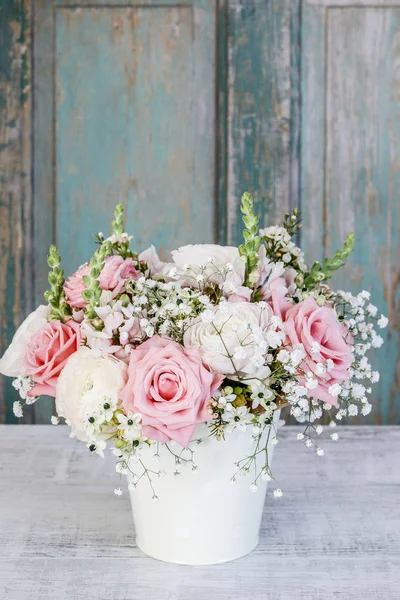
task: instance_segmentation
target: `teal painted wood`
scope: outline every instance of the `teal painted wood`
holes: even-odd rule
[[[219,0],[217,6],[216,39],[216,122],[215,130],[216,132],[216,170],[215,189],[216,211],[217,237],[218,243],[225,245],[227,244],[228,231],[228,225],[227,221],[228,215],[227,205],[228,201],[227,175],[228,169],[228,70],[229,66],[228,45],[229,0]]]
[[[164,251],[185,243],[214,239],[214,52],[215,8],[212,1],[168,7],[137,6],[133,7],[112,6],[80,8],[55,7],[53,27],[49,27],[51,4],[35,11],[38,42],[36,57],[38,74],[50,67],[51,41],[55,37],[54,81],[49,77],[37,86],[37,141],[44,149],[37,157],[36,195],[47,199],[40,201],[53,216],[52,223],[38,223],[36,237],[41,240],[42,229],[48,229],[44,246],[37,258],[37,277],[36,295],[38,300],[45,284],[44,254],[51,237],[59,246],[66,272],[71,272],[92,254],[94,247],[89,235],[99,231],[107,232],[113,207],[117,201],[123,201],[127,208],[127,223],[135,238],[137,247],[141,249],[153,242]],[[54,130],[47,111],[54,105]],[[46,120],[45,133],[41,126]],[[54,180],[51,184],[54,161]]]
[[[49,244],[55,242],[59,248],[66,274],[71,273],[91,256],[95,249],[92,236],[99,231],[108,233],[114,206],[118,202],[125,203],[128,229],[134,236],[133,246],[140,251],[154,242],[164,256],[172,248],[189,243],[210,242],[215,241],[215,51],[216,6],[214,0],[195,0],[182,2],[135,2],[133,7],[124,2],[72,3],[42,2],[35,7],[35,174],[35,266],[35,298],[40,302],[47,278],[46,255]],[[47,420],[52,406],[41,403],[37,407],[36,420]]]
[[[269,224],[276,223],[289,208],[290,164],[290,123],[291,105],[290,101],[291,27],[292,11],[298,4],[280,0],[237,0],[229,2],[228,23],[228,83],[227,154],[228,158],[227,191],[228,201],[227,208],[228,242],[237,243],[241,241],[242,225],[239,208],[241,194],[246,190],[252,192],[258,212],[263,215],[264,222]]]
[[[31,308],[31,266],[28,260],[30,252],[30,213],[31,209],[30,192],[30,118],[31,98],[29,85],[30,73],[30,54],[29,3],[17,0],[0,3],[0,357],[9,344],[17,327]],[[0,422],[12,423],[16,421],[12,411],[12,403],[17,397],[10,380],[0,375]],[[31,423],[32,415],[27,414],[23,421]]]
[[[381,372],[381,380],[374,390],[373,400],[376,406],[369,419],[376,423],[400,423],[400,332],[400,277],[399,204],[400,106],[398,97],[400,53],[400,2],[394,7],[364,7],[352,0],[347,7],[316,6],[304,5],[302,38],[304,45],[303,61],[302,200],[304,220],[303,241],[308,257],[330,255],[343,241],[348,230],[356,233],[356,249],[347,266],[333,281],[336,286],[354,291],[371,290],[371,301],[390,318],[390,327],[384,334],[385,346],[373,356],[374,365]]]

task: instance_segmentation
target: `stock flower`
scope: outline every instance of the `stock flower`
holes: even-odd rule
[[[82,347],[69,358],[58,380],[56,391],[56,408],[58,416],[64,418],[70,422],[73,434],[82,441],[88,441],[88,417],[94,414],[107,403],[111,406],[116,404],[121,390],[126,382],[127,365],[110,355],[103,355],[86,347]]]
[[[30,337],[26,348],[25,361],[25,373],[30,376],[36,385],[29,390],[28,396],[46,395],[55,396],[55,391],[58,378],[64,367],[69,357],[77,351],[80,345],[80,331],[79,326],[75,321],[71,320],[66,323],[56,320],[52,320],[44,325],[43,327]]]
[[[276,301],[287,296],[292,296],[296,290],[295,280],[297,273],[292,267],[285,267],[282,262],[274,263],[269,260],[265,255],[265,248],[263,245],[260,249],[261,260],[260,269],[260,275],[256,285],[256,289],[258,288],[261,293],[263,300],[269,302],[273,307]]]
[[[199,318],[193,320],[186,329],[183,340],[184,346],[188,348],[199,347],[204,361],[214,371],[227,375],[253,374],[263,367],[265,353],[268,347],[268,343],[266,331],[270,324],[272,311],[268,304],[262,303],[237,302],[237,303],[224,302],[202,313]]]
[[[161,274],[166,264],[160,259],[154,245],[151,246],[139,254],[139,261],[142,261],[146,263],[149,270],[145,272],[148,277],[153,277]]]
[[[112,292],[114,297],[121,292],[126,282],[130,279],[136,279],[140,276],[133,263],[132,258],[124,259],[119,255],[110,256],[105,259],[104,266],[99,277],[100,288]],[[88,262],[77,270],[64,284],[64,289],[67,301],[72,308],[83,308],[88,304],[82,297],[82,293],[86,288],[82,277],[90,274],[90,268]]]
[[[17,330],[10,345],[0,360],[0,373],[6,376],[13,377],[17,377],[21,375],[25,375],[25,359],[27,344],[32,336],[46,324],[51,311],[51,306],[40,305],[36,310],[29,314]]]
[[[197,423],[209,421],[212,417],[208,411],[208,405],[211,397],[221,384],[223,377],[212,372],[204,366],[198,349],[186,349],[176,342],[157,335],[147,341],[131,352],[128,370],[128,381],[120,395],[125,409],[142,415],[142,433],[151,439],[164,443],[172,439],[185,447],[189,444]]]
[[[313,389],[308,386],[308,395],[332,405],[337,405],[337,385],[349,378],[349,369],[353,360],[353,355],[350,347],[344,339],[347,333],[345,327],[339,323],[335,310],[327,305],[319,307],[314,298],[310,296],[306,300],[295,305],[287,310],[284,319],[284,325],[290,344],[294,347],[301,343],[307,355],[299,366],[297,380],[305,386],[311,373],[313,378],[317,383]],[[328,364],[324,373],[319,368],[321,364]]]

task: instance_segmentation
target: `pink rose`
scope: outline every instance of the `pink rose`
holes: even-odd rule
[[[30,338],[27,347],[25,358],[25,374],[31,376],[36,385],[29,392],[29,396],[46,395],[55,396],[55,390],[58,378],[68,359],[73,353],[77,351],[80,345],[80,332],[79,325],[73,320],[63,323],[57,320],[52,320],[41,328],[37,333]]]
[[[304,301],[292,306],[285,312],[284,319],[285,330],[292,346],[302,343],[307,355],[300,365],[301,372],[311,372],[318,381],[318,386],[308,391],[309,396],[316,398],[333,405],[337,406],[337,395],[330,394],[328,390],[332,385],[341,383],[349,378],[348,370],[353,361],[353,356],[350,347],[344,338],[347,333],[345,327],[339,323],[335,310],[327,305],[319,307],[314,298],[310,297]],[[317,363],[321,363],[325,366],[329,358],[334,366],[321,375],[317,373]],[[303,386],[306,380],[304,374],[299,374],[298,379]]]
[[[120,293],[126,282],[130,279],[136,279],[140,276],[135,267],[131,258],[124,259],[119,255],[114,255],[106,258],[105,263],[99,278],[100,288],[103,290],[113,291],[113,297]],[[83,276],[89,275],[90,271],[89,264],[87,263],[82,266],[65,282],[64,287],[66,298],[72,308],[84,308],[87,303],[82,297],[82,292],[87,288],[83,282]]]
[[[131,410],[142,414],[143,434],[151,439],[164,443],[173,439],[186,448],[191,439],[197,423],[209,421],[212,417],[207,409],[211,397],[221,384],[223,377],[212,372],[202,364],[199,348],[186,349],[176,342],[160,336],[154,336],[131,352],[128,370],[128,381],[120,396],[127,411]]]

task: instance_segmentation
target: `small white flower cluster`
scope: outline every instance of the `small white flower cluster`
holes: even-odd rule
[[[302,272],[307,272],[307,266],[304,259],[304,252],[292,242],[292,237],[285,227],[275,226],[271,226],[264,229],[260,229],[260,235],[264,238],[268,255],[272,257],[277,258],[287,266],[292,266]]]
[[[95,412],[86,415],[85,424],[85,435],[87,442],[87,446],[89,450],[104,457],[104,451],[107,446],[107,440],[111,440],[116,447],[115,449],[125,455],[129,455],[146,439],[141,436],[141,414],[130,412],[125,413],[121,408],[117,399],[105,397],[103,404],[100,404]]]
[[[182,287],[181,283],[173,282],[162,282],[151,279],[142,278],[137,281],[131,283],[133,310],[134,314],[139,318],[139,324],[146,337],[151,337],[155,334],[167,335],[176,341],[181,341],[185,328],[191,319],[195,318],[211,304],[209,296],[205,295],[199,290]]]
[[[21,398],[24,402],[17,401],[13,402],[13,413],[17,418],[21,418],[23,415],[23,409],[25,405],[31,405],[35,403],[39,398],[38,396],[29,396],[28,393],[35,385],[31,377],[25,376],[19,376],[13,380],[12,385],[18,392]]]
[[[335,418],[339,420],[346,416],[356,416],[359,411],[365,416],[369,414],[372,408],[367,399],[367,394],[371,394],[371,385],[364,386],[359,380],[373,384],[379,381],[379,371],[373,371],[368,359],[364,354],[372,348],[378,348],[383,344],[383,339],[377,332],[375,327],[382,329],[388,325],[388,320],[383,314],[377,319],[377,308],[369,302],[370,298],[370,293],[364,290],[356,296],[344,291],[339,291],[334,294],[334,301],[336,305],[341,307],[343,323],[348,330],[354,346],[354,361],[349,371],[349,379],[342,384],[337,391],[339,398],[339,409]]]
[[[128,234],[127,232],[123,232],[122,234],[113,234],[108,237],[104,240],[104,235],[102,232],[98,232],[97,236],[100,241],[105,241],[110,242],[114,245],[115,244],[125,244],[129,243],[129,241],[133,239],[133,236]]]
[[[38,397],[32,397],[28,396],[28,393],[35,385],[31,377],[25,376],[19,376],[13,380],[12,385],[18,392],[20,396],[25,402],[27,405],[32,404],[37,401]]]
[[[342,307],[343,321],[354,339],[355,354],[362,357],[370,348],[379,348],[383,343],[383,338],[375,331],[375,325],[380,329],[386,328],[388,321],[387,317],[382,315],[377,319],[377,307],[369,303],[370,293],[364,290],[356,296],[344,291],[339,291],[333,294],[334,303],[338,306]]]
[[[185,328],[191,319],[197,316],[210,305],[210,299],[199,291],[181,287],[180,283],[172,282],[163,282],[143,277],[138,280],[130,282],[128,289],[130,296],[126,295],[116,300],[109,298],[108,292],[103,292],[102,299],[102,306],[95,309],[98,318],[82,321],[81,330],[87,341],[87,345],[93,349],[98,349],[108,353],[116,354],[120,357],[128,356],[134,346],[158,334],[166,335],[176,341],[181,341]]]

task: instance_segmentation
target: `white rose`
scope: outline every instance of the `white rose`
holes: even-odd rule
[[[266,338],[266,331],[273,315],[272,310],[266,303],[231,302],[223,302],[209,310],[191,323],[184,334],[183,344],[187,347],[200,347],[204,363],[218,373],[243,377],[263,372],[264,359],[268,346]]]
[[[229,246],[222,246],[211,244],[205,244],[203,245],[189,245],[181,247],[171,252],[174,263],[182,275],[184,280],[193,287],[198,287],[199,283],[196,278],[197,275],[202,275],[204,280],[221,286],[226,283],[232,292],[232,286],[241,286],[244,280],[245,272],[245,266],[240,257],[238,248]]]
[[[29,339],[46,324],[51,312],[51,306],[40,305],[36,310],[29,314],[17,330],[8,348],[0,360],[0,373],[6,376],[13,377],[17,377],[25,374],[24,360],[27,346]]]
[[[118,400],[119,394],[127,381],[127,365],[110,355],[102,355],[97,351],[82,346],[77,352],[70,356],[58,379],[56,390],[56,406],[57,414],[70,422],[73,434],[82,441],[88,441],[86,434],[86,424],[87,418],[98,410],[105,402]]]

